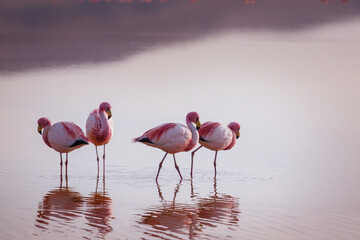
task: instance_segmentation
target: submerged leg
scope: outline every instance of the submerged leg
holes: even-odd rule
[[[68,188],[68,178],[67,173],[65,177],[66,188]]]
[[[217,152],[216,150],[215,155],[214,164],[213,162],[215,173],[214,178],[216,178],[217,173],[216,168],[216,164],[217,154],[218,150]]]
[[[194,198],[195,197],[193,183],[193,179],[192,178],[190,179],[191,183],[190,181],[191,191],[191,198]]]
[[[103,175],[103,194],[105,197],[105,175]]]
[[[97,194],[98,187],[99,179],[99,171],[97,174],[97,178],[96,185],[95,194]]]
[[[62,170],[63,162],[62,157],[62,153],[60,153],[60,176],[62,179]]]
[[[190,174],[192,179],[193,171],[193,160],[195,152],[199,150],[202,146],[202,145],[199,147],[191,153],[191,173]]]
[[[182,179],[182,175],[181,174],[178,166],[176,162],[175,155],[176,154],[173,154],[174,162],[175,167],[179,174],[181,179]]]
[[[156,181],[156,183],[158,191],[159,196],[161,200],[164,200],[161,190],[159,183]]]
[[[175,186],[173,201],[173,206],[175,209],[175,201],[177,194],[179,191],[181,185],[182,179],[180,179],[180,180],[176,187]]]
[[[214,179],[214,193],[215,199],[217,196],[217,181],[215,177]]]
[[[66,153],[66,157],[65,166],[66,170],[65,171],[65,176],[67,182],[68,173],[67,168],[68,170],[68,153]]]
[[[158,173],[157,171],[156,181],[157,181],[161,167],[162,167],[163,162],[165,159],[168,153],[166,151],[166,153],[163,158],[161,162],[159,164]]]
[[[60,176],[60,187],[59,187],[61,191],[62,187],[62,181],[63,183],[62,173]]]

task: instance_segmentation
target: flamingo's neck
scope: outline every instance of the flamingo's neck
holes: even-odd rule
[[[108,117],[106,113],[105,115],[105,111],[99,109],[99,113],[101,122],[101,130],[100,130],[101,132],[105,131],[109,131],[109,126]]]
[[[193,124],[189,119],[186,119],[186,123],[192,134],[192,138],[191,143],[190,145],[195,146],[199,140],[199,136],[198,132],[196,128]]]
[[[48,132],[51,126],[51,124],[50,124],[45,127],[43,129],[42,137],[44,142],[51,148],[52,148],[49,142],[48,137]]]

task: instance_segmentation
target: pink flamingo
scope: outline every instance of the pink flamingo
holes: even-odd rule
[[[199,140],[199,135],[197,131],[201,126],[201,124],[199,120],[199,116],[197,112],[189,112],[186,117],[186,121],[187,127],[181,124],[175,123],[167,123],[151,129],[146,132],[141,136],[134,139],[133,138],[133,142],[141,142],[149,146],[158,148],[166,152],[164,156],[159,165],[158,171],[156,177],[156,181],[157,181],[161,167],[168,153],[173,154],[174,163],[175,167],[179,174],[182,180],[182,176],[181,174],[175,158],[175,154],[179,152],[188,151],[192,150],[196,145]],[[196,129],[195,127],[192,123],[196,123]]]
[[[68,153],[76,149],[88,144],[90,140],[86,137],[81,128],[74,123],[70,122],[59,122],[52,125],[50,119],[43,117],[38,120],[38,131],[42,136],[45,143],[51,148],[60,153],[60,159],[61,173],[62,171],[62,163],[63,165],[62,157],[62,153],[66,153],[66,163],[65,161],[66,169],[66,175],[67,173],[68,157]]]
[[[95,146],[96,150],[98,168],[99,166],[99,159],[97,147],[98,146],[104,145],[103,158],[103,165],[105,162],[105,145],[111,140],[113,133],[113,120],[111,119],[112,115],[111,110],[111,106],[108,102],[104,102],[100,104],[99,109],[95,109],[90,113],[86,123],[86,135],[92,142]]]
[[[191,178],[193,171],[193,160],[195,152],[203,146],[211,150],[215,151],[214,167],[215,171],[215,178],[216,176],[216,166],[217,152],[221,150],[228,150],[232,148],[235,144],[235,140],[240,137],[240,124],[236,122],[232,122],[227,126],[221,124],[217,122],[205,122],[199,130],[199,143],[202,145],[191,153],[192,157],[191,162]]]

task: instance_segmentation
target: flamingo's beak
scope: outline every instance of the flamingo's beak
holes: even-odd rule
[[[237,140],[240,136],[240,134],[239,129],[236,133],[236,138]]]
[[[196,122],[196,126],[197,130],[199,130],[201,126],[201,124],[199,120]]]
[[[109,120],[112,116],[111,110],[109,110],[107,111],[108,117]]]
[[[38,131],[41,136],[42,134],[42,128],[39,124],[38,129]]]

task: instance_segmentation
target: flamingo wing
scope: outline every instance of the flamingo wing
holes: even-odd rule
[[[171,123],[167,123],[149,130],[141,136],[137,138],[133,139],[133,142],[141,142],[145,144],[150,146],[159,148],[166,152],[173,153],[184,151],[190,143],[192,137],[190,130],[185,126],[181,124]]]
[[[199,132],[200,138],[203,141],[208,141],[208,138],[212,135],[214,134],[216,128],[220,126],[221,124],[217,122],[205,122],[201,127],[198,132]]]
[[[51,147],[60,152],[69,152],[85,144],[88,144],[90,140],[86,137],[84,133],[79,126],[71,122],[59,122],[52,125],[48,132],[48,139]]]
[[[90,136],[99,132],[100,132],[101,126],[101,122],[98,109],[95,109],[94,111],[89,114],[86,124],[86,135],[89,136]]]
[[[232,139],[233,135],[231,130],[228,127],[221,124],[217,122],[208,122],[204,124],[203,124],[201,128],[199,130],[200,138],[199,140],[200,144],[207,148],[215,151],[222,150],[223,150],[231,144]]]
[[[175,127],[178,124],[172,123],[167,123],[151,129],[147,131],[141,136],[137,138],[133,139],[133,142],[145,142],[153,144],[157,144],[159,141],[168,131],[169,130]]]

